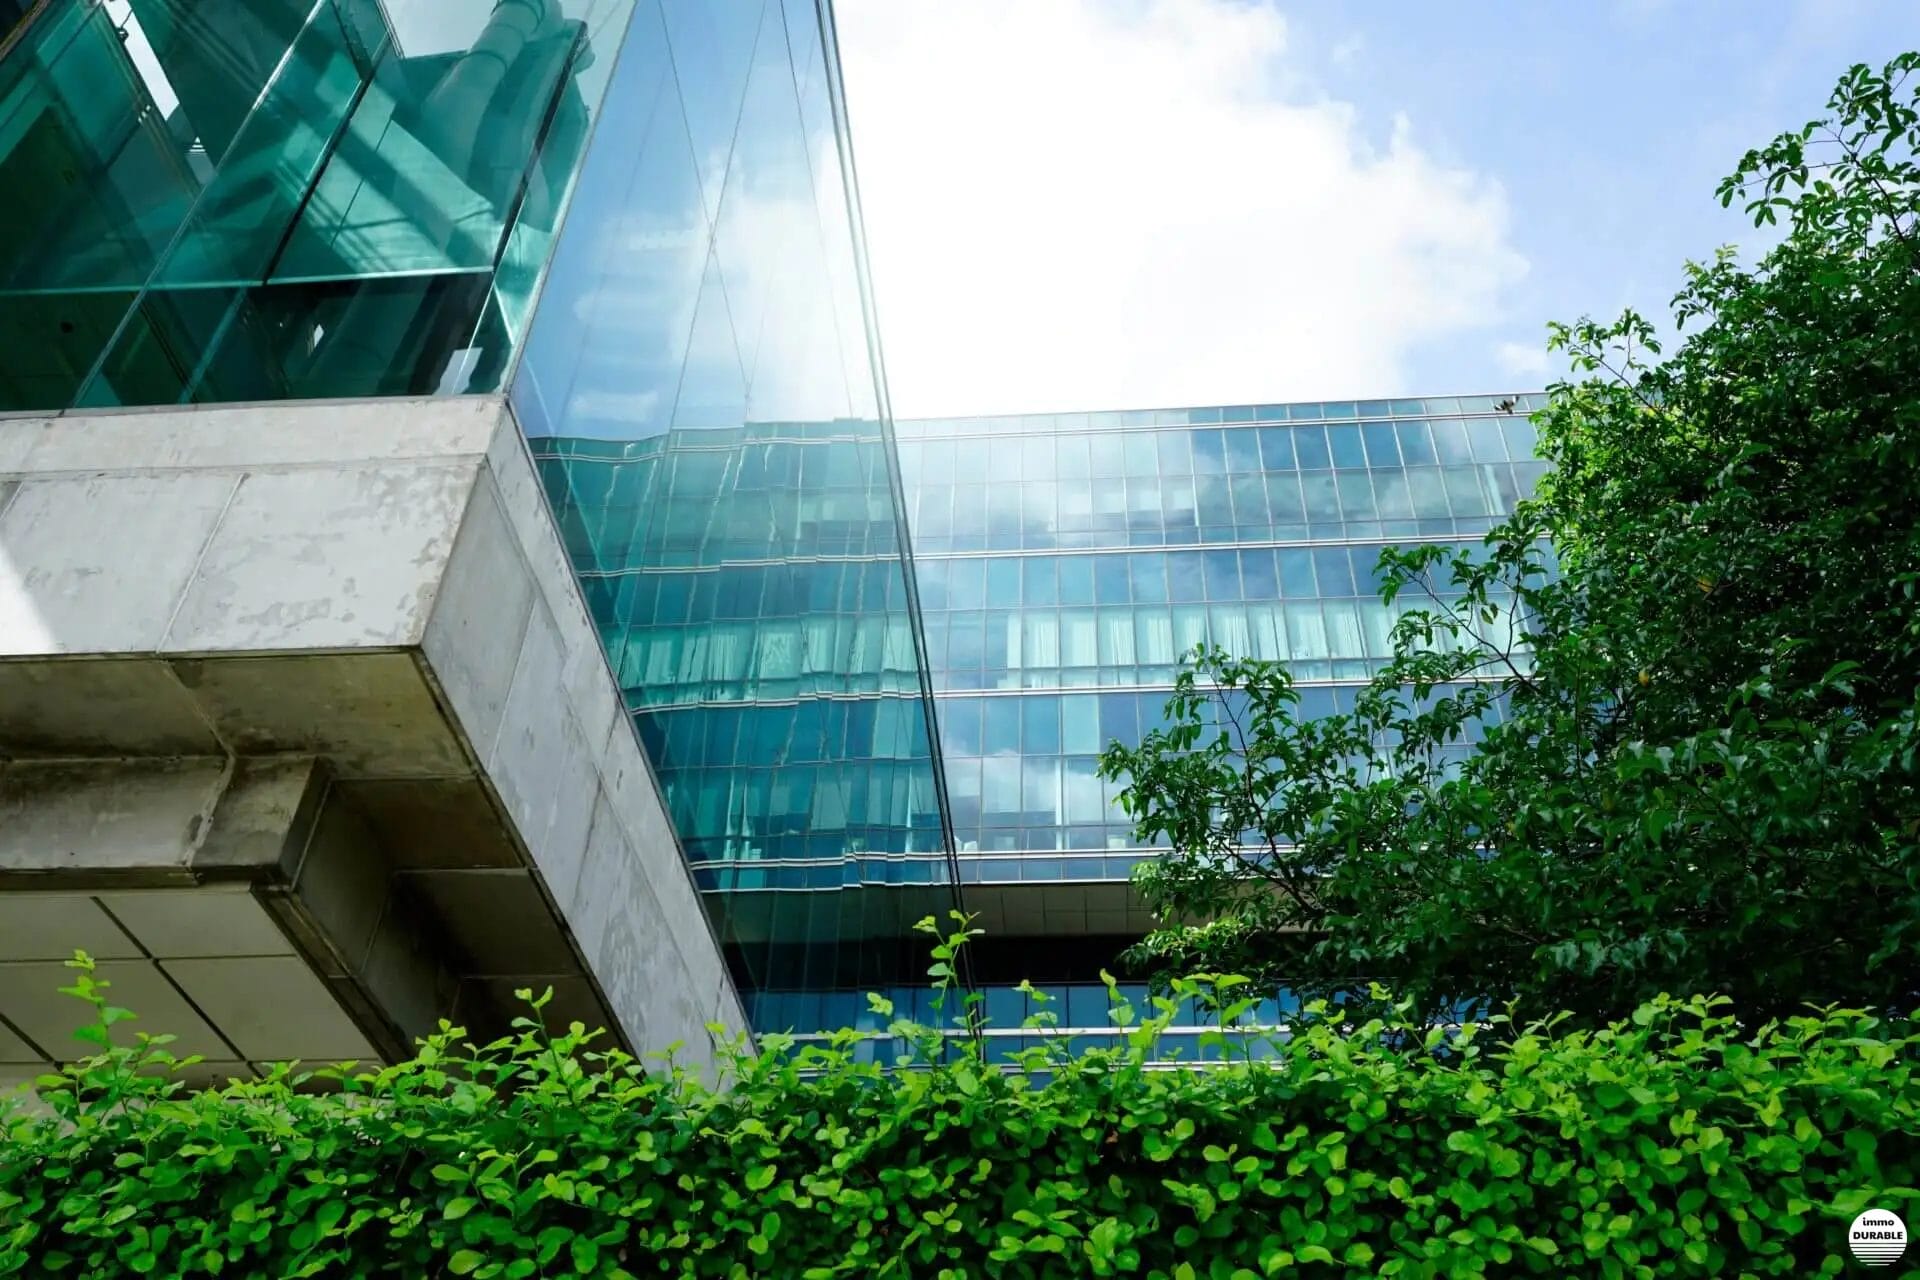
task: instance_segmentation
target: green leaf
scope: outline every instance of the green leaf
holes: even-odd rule
[[[448,1263],[448,1270],[455,1275],[466,1275],[475,1271],[485,1260],[484,1256],[476,1251],[463,1249],[453,1254]]]

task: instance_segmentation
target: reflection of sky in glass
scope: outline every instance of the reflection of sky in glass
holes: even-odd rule
[[[845,188],[827,52],[814,0],[641,0],[611,88],[606,124],[595,137],[537,306],[512,393],[565,538],[685,847],[751,980],[781,966],[761,944],[836,943],[907,933],[903,919],[946,908],[949,866],[903,562],[904,525],[894,504]],[[848,892],[783,896],[774,890],[809,886]],[[856,892],[869,883],[897,886],[882,895]]]
[[[828,83],[812,4],[713,5],[687,0],[640,3],[612,85],[620,146],[606,141],[580,181],[545,285],[516,393],[528,434],[603,439],[644,439],[672,427],[710,429],[757,421],[819,421],[875,415],[873,395]]]
[[[899,423],[900,455],[951,815],[963,884],[1125,879],[1142,853],[1119,801],[1120,785],[1098,777],[1097,754],[1113,740],[1133,745],[1159,725],[1182,655],[1207,642],[1242,656],[1284,662],[1301,686],[1303,716],[1352,710],[1354,691],[1392,652],[1392,628],[1403,613],[1431,605],[1418,590],[1383,603],[1376,568],[1382,547],[1400,541],[1474,543],[1534,487],[1543,471],[1524,395],[1509,413],[1495,397],[913,421]],[[1485,627],[1496,644],[1512,638],[1510,613]]]

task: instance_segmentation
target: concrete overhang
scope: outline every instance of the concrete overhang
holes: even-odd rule
[[[683,1041],[686,1060],[708,1059],[707,1022],[740,1032],[745,1019],[551,520],[518,427],[499,396],[94,412],[0,422],[0,1073],[70,1055],[60,959],[86,948],[147,1031],[174,1030],[225,1070],[264,1060],[393,1057],[444,1017],[486,1034],[515,1014],[514,988],[553,986],[550,1018],[604,1025],[642,1052]]]

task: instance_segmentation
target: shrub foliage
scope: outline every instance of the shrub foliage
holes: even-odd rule
[[[74,993],[95,1005],[97,1054],[41,1082],[52,1115],[15,1115],[0,1149],[0,1276],[787,1276],[1143,1276],[1158,1277],[1574,1275],[1608,1277],[1838,1274],[1848,1220],[1868,1204],[1912,1214],[1920,1183],[1920,1042],[1856,1012],[1833,1011],[1742,1029],[1711,999],[1655,999],[1618,1024],[1582,1031],[1554,1024],[1430,1030],[1389,1018],[1354,1026],[1321,1009],[1284,1034],[1225,1032],[1207,1069],[1153,1069],[1156,1040],[1180,998],[1202,993],[1232,1029],[1250,1007],[1236,978],[1194,979],[1132,1020],[1125,1050],[1074,1055],[1035,1047],[1006,1068],[988,1064],[976,1041],[903,1024],[806,1048],[772,1036],[757,1057],[735,1046],[718,1089],[665,1061],[651,1069],[575,1027],[550,1036],[534,1008],[513,1037],[476,1047],[447,1027],[408,1062],[366,1073],[274,1071],[265,1078],[194,1093],[173,1080],[165,1036],[115,1048],[107,1029],[121,1018],[83,961]],[[901,1063],[863,1062],[877,1045],[904,1045]]]

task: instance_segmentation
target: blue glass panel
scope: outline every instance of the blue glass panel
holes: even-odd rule
[[[1194,469],[1197,474],[1224,474],[1228,468],[1224,432],[1217,430],[1200,430],[1189,433]]]
[[[1278,427],[1257,428],[1262,464],[1267,471],[1288,471],[1295,469],[1292,432]]]
[[[1137,746],[1142,736],[1138,717],[1138,700],[1133,694],[1119,693],[1098,694],[1099,710],[1099,727],[1102,740],[1106,742],[1117,742],[1131,746]]]
[[[1018,755],[1020,751],[1020,737],[1021,715],[1020,700],[1008,698],[981,698],[984,719],[983,736],[983,755]]]
[[[1168,600],[1166,556],[1158,553],[1137,553],[1127,558],[1130,577],[1133,601],[1145,603],[1162,602]]]
[[[1239,555],[1234,550],[1208,551],[1203,554],[1206,583],[1206,598],[1216,601],[1235,600],[1242,598],[1239,574]]]
[[[938,710],[938,719],[944,748],[950,756],[977,756],[983,754],[982,717],[983,700],[976,698],[950,698],[941,700]]]
[[[1206,585],[1201,552],[1175,552],[1168,555],[1169,578],[1171,587],[1170,598],[1176,602],[1195,602],[1206,600]]]
[[[1023,558],[1023,602],[1029,606],[1050,606],[1060,602],[1055,558],[1044,556],[1031,556]]]
[[[1304,472],[1329,469],[1333,464],[1328,447],[1325,427],[1296,427],[1291,432],[1300,469]]]
[[[1310,550],[1299,548],[1280,548],[1276,552],[1282,595],[1292,599],[1310,598],[1319,594],[1314,578],[1312,554]]]
[[[1094,559],[1086,556],[1067,556],[1061,558],[1058,568],[1060,601],[1063,606],[1087,606],[1095,603]]]
[[[1386,422],[1368,422],[1360,424],[1368,465],[1374,468],[1397,468],[1401,462],[1398,450],[1396,426]]]
[[[1396,423],[1395,431],[1398,444],[1405,466],[1433,465],[1437,461],[1428,425],[1422,421]]]
[[[1063,729],[1062,738],[1063,748],[1066,752],[1091,754],[1104,749],[1107,740],[1102,736],[1098,697],[1094,695],[1068,695],[1061,698]]]
[[[1224,432],[1228,472],[1233,473],[1246,473],[1260,471],[1262,464],[1258,433],[1251,429],[1242,429]]]
[[[1270,600],[1279,597],[1279,586],[1275,562],[1275,551],[1251,548],[1240,551],[1240,564],[1243,598],[1252,601]]]
[[[1338,425],[1326,428],[1332,457],[1333,465],[1338,468],[1363,468],[1368,465],[1358,426]]]
[[[1473,459],[1480,462],[1499,462],[1507,460],[1505,438],[1500,420],[1487,418],[1466,419],[1466,426]]]
[[[1014,559],[993,559],[985,562],[985,605],[990,608],[1017,607],[1021,602],[1021,561]]]
[[[1469,445],[1466,425],[1460,420],[1438,420],[1430,423],[1439,462],[1443,464],[1463,463],[1473,461],[1472,451]]]
[[[760,2],[711,4],[703,0],[661,0],[687,126],[691,133],[709,218],[719,208],[742,98],[767,5]]]
[[[1061,749],[1060,703],[1056,697],[1030,695],[1017,700],[1020,706],[1022,722],[1022,753],[1028,757],[1057,755]]]

